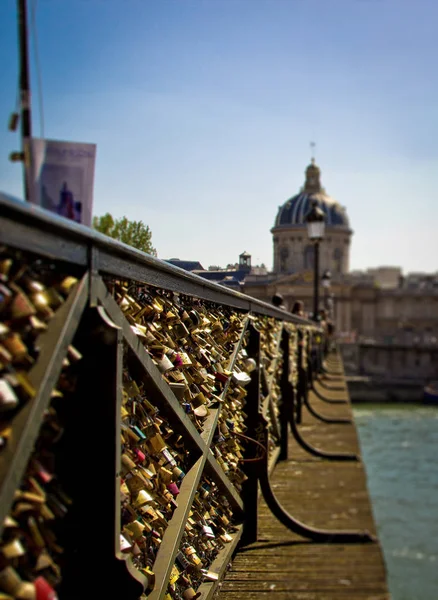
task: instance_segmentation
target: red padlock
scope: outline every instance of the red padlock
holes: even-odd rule
[[[55,591],[50,585],[44,577],[40,576],[40,577],[36,578],[34,582],[35,587],[36,591],[36,600],[58,600],[58,597]]]

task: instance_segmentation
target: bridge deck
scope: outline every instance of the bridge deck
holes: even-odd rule
[[[308,541],[289,531],[273,517],[265,503],[261,500],[260,507],[258,541],[238,552],[221,588],[219,600],[262,600],[269,596],[270,600],[389,600],[383,555],[379,544],[320,544]],[[278,464],[271,479],[276,495],[282,504],[294,517],[311,526],[322,528],[367,530],[376,534],[367,487],[364,466],[361,462],[331,462],[311,456],[303,451],[290,435],[289,448],[289,460]],[[303,423],[300,427],[303,437],[314,446],[328,451],[359,452],[355,424],[327,424],[318,420],[303,409]],[[326,416],[343,417],[351,415],[351,404],[329,404],[316,398],[312,392],[310,399],[315,409]],[[346,392],[324,391],[332,398],[346,397]]]

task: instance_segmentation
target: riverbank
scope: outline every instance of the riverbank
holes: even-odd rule
[[[347,376],[346,379],[352,404],[365,403],[387,404],[396,403],[405,403],[422,405],[423,401],[423,396],[424,380],[387,378],[376,376]]]

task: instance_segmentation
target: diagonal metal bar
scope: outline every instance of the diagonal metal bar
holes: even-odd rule
[[[207,582],[202,583],[198,588],[196,593],[200,593],[199,600],[210,600],[214,595],[225,573],[227,567],[238,544],[242,534],[243,529],[243,525],[239,525],[236,527],[237,531],[231,535],[233,539],[218,554],[216,558],[209,567],[209,571],[215,573],[218,577],[217,581]]]
[[[206,460],[206,456],[202,455],[196,462],[186,475],[181,485],[180,492],[178,499],[178,506],[175,510],[172,518],[163,536],[154,564],[154,571],[156,578],[156,582],[154,588],[148,596],[148,600],[161,600],[166,592],[175,558],[184,532],[184,528],[192,506],[193,498],[202,475]]]
[[[243,504],[237,492],[218,463],[199,433],[182,408],[168,385],[163,379],[161,374],[142,344],[133,332],[129,323],[125,318],[119,307],[101,279],[96,279],[94,284],[97,288],[97,296],[113,321],[121,327],[125,339],[134,354],[143,367],[148,386],[148,392],[152,400],[159,401],[164,401],[166,409],[172,414],[172,418],[176,420],[185,433],[186,441],[206,457],[207,466],[217,485],[226,492],[232,505],[235,509],[242,510]]]
[[[72,341],[75,334],[88,299],[88,273],[86,273],[69,296],[63,305],[59,308],[50,322],[46,331],[39,337],[38,342],[41,349],[39,359],[28,375],[29,380],[36,391],[36,395],[19,411],[12,421],[11,426],[14,433],[0,456],[0,532],[3,525],[15,492],[19,485],[39,432],[43,415],[50,401],[52,391],[58,380],[67,350]]]
[[[150,600],[157,600],[162,598],[166,592],[171,570],[177,553],[198,484],[205,469],[227,496],[236,511],[242,512],[243,504],[235,489],[213,455],[209,447],[215,431],[219,410],[212,411],[210,422],[200,435],[186,414],[182,409],[170,388],[164,381],[161,374],[137,337],[104,284],[102,280],[95,280],[94,284],[98,290],[97,297],[113,320],[121,327],[125,340],[138,360],[141,364],[148,379],[148,389],[152,400],[157,399],[165,402],[173,417],[177,419],[184,430],[186,439],[189,438],[192,444],[201,454],[185,477],[181,486],[178,505],[164,534],[154,565],[154,570],[156,577],[156,584],[149,596]],[[233,354],[233,366],[239,352],[237,347]]]
[[[263,416],[266,416],[268,411],[270,416],[272,425],[277,439],[279,440],[281,436],[281,428],[275,410],[274,402],[272,396],[272,388],[277,368],[278,359],[280,355],[280,347],[283,329],[283,324],[282,324],[278,333],[277,341],[275,350],[276,354],[273,364],[272,372],[268,380],[264,367],[261,371],[262,375],[265,379],[266,386],[268,391],[267,395],[263,402],[262,409]]]
[[[265,367],[261,367],[260,371],[261,375],[261,385],[266,394],[262,404],[265,417],[269,411],[272,426],[276,437],[278,440],[280,437],[280,428],[279,423],[277,417],[275,413],[275,408],[271,392],[271,388],[273,381],[272,377],[269,378],[269,383]]]
[[[264,399],[262,407],[262,411],[264,416],[266,416],[272,387],[272,383],[275,376],[278,360],[280,353],[280,347],[283,329],[283,325],[282,325],[278,334],[275,352],[276,354],[273,364],[274,368],[269,378],[269,380],[265,373],[266,380],[266,384],[268,389],[268,396]],[[264,372],[264,369],[261,371]]]
[[[220,487],[223,480],[224,473],[211,452],[210,447],[215,431],[220,411],[220,407],[210,413],[209,419],[200,435],[207,449],[192,467],[183,480],[178,498],[178,506],[175,510],[172,519],[163,536],[162,542],[158,551],[154,566],[156,578],[156,585],[148,596],[149,600],[161,600],[166,592],[170,575],[179,546],[184,532],[184,528],[192,506],[193,500],[204,470],[209,473]],[[229,370],[233,369],[244,337],[248,321],[247,319],[242,333],[239,340],[236,344],[229,363]],[[229,383],[229,379],[221,395],[221,399],[225,398]],[[231,482],[227,482],[227,486],[223,491],[229,494]],[[243,503],[239,507],[241,513]],[[219,468],[222,473],[217,473]]]

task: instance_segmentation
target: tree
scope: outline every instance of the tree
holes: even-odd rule
[[[115,220],[109,212],[104,215],[99,217],[95,216],[93,219],[93,228],[102,233],[138,249],[153,256],[157,255],[156,249],[152,246],[152,233],[148,226],[141,221],[130,221],[125,217]]]

